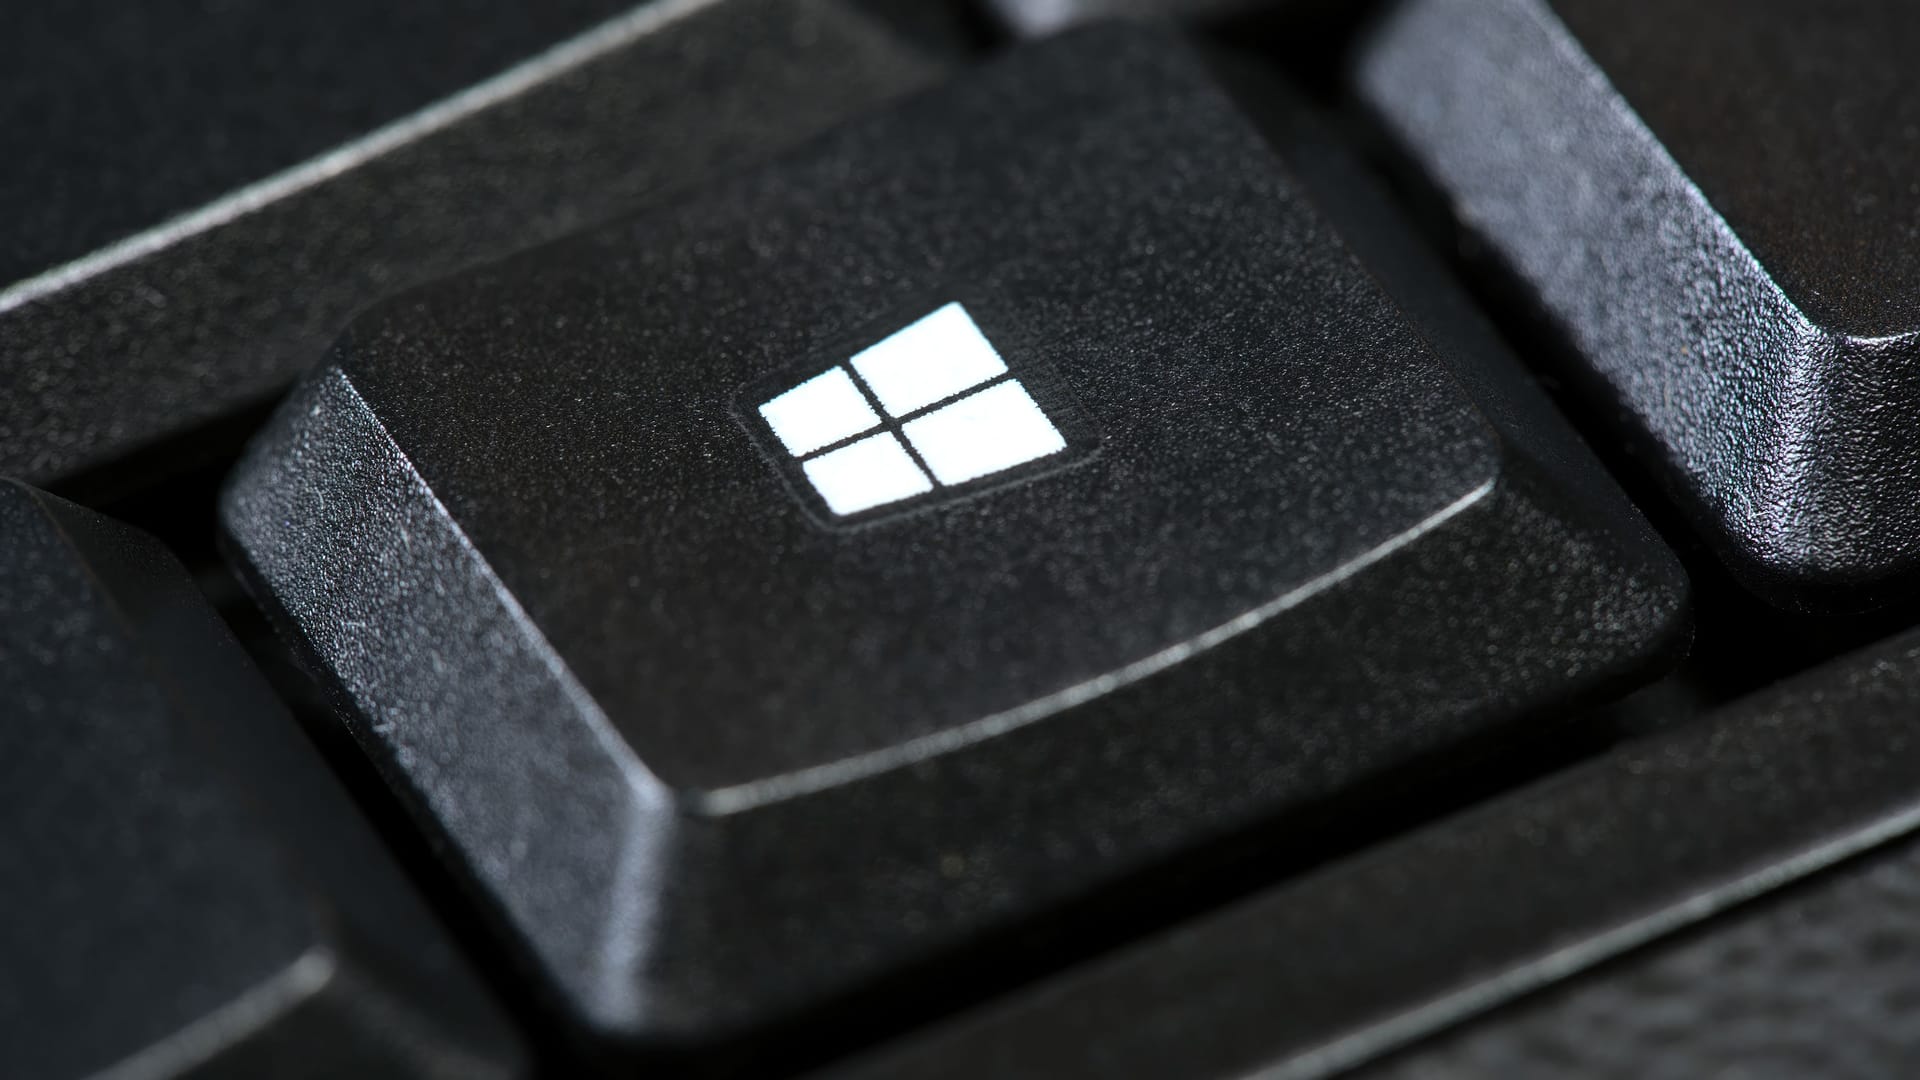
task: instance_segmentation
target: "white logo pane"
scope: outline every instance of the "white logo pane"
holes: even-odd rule
[[[962,483],[1065,450],[1066,441],[1017,380],[1007,380],[908,422],[902,430],[940,484],[950,485]]]
[[[759,410],[776,436],[792,455],[801,456],[878,426],[882,422],[844,369],[837,366],[763,404]]]
[[[805,462],[803,468],[808,478],[835,514],[844,516],[927,492],[933,486],[894,434],[888,432],[872,436]]]
[[[758,406],[759,413],[834,516],[847,516],[980,478],[1066,450],[1066,439],[1017,379],[1007,378],[1008,367],[961,304],[950,303],[849,358],[848,362],[805,381]],[[879,401],[884,418],[870,402]]]
[[[1007,372],[1007,366],[960,303],[949,303],[851,358],[853,369],[865,380],[884,409],[893,417],[901,417]]]

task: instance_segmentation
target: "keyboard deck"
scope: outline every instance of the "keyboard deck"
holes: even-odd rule
[[[94,0],[24,13],[0,47],[0,515],[0,1075],[23,1077],[1352,1077],[1913,1075],[1920,819],[1919,442],[1920,114],[1906,90],[1920,15],[1897,1],[1688,0],[688,0],[371,4]]]

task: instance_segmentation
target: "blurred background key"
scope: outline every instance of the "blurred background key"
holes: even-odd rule
[[[0,481],[0,912],[0,1037],[7,1076],[24,1080],[82,1077],[511,1077],[524,1071],[519,1038],[313,749],[172,557],[149,537],[14,482]]]
[[[315,359],[354,311],[399,287],[554,236],[634,205],[646,196],[763,155],[933,76],[942,65],[864,11],[837,0],[659,0],[633,7],[611,0],[524,5],[441,0],[428,3],[90,2],[12,12],[0,53],[0,289],[0,472],[90,495],[117,493],[230,448],[263,405]]]

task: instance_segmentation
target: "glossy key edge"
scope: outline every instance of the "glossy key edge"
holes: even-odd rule
[[[1453,217],[1509,291],[1541,298],[1524,302],[1555,338],[1601,366],[1601,374],[1582,376],[1594,392],[1618,402],[1635,434],[1661,459],[1668,481],[1741,581],[1777,605],[1811,609],[1875,607],[1908,589],[1920,564],[1920,509],[1902,418],[1920,406],[1920,331],[1875,339],[1852,336],[1815,325],[1799,310],[1541,0],[1407,0],[1385,12],[1358,53],[1351,84],[1362,105],[1449,206]],[[1676,452],[1661,433],[1662,423],[1686,429],[1689,444]],[[1691,416],[1664,419],[1676,387]],[[1586,252],[1613,252],[1609,274],[1586,259]],[[1864,427],[1847,427],[1834,416],[1874,418]],[[1729,372],[1743,373],[1739,385],[1715,385]]]

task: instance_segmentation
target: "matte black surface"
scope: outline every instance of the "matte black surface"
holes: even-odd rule
[[[448,0],[395,4],[377,0],[142,0],[77,0],[11,11],[0,49],[0,69],[9,73],[0,102],[0,207],[0,283],[12,284],[201,205],[425,106],[618,12],[628,0],[552,0],[534,5]]]
[[[1738,711],[1743,724],[1772,724],[1799,733],[1804,742],[1790,747],[1752,737],[1751,758],[1776,757],[1781,764],[1735,773],[1752,790],[1779,787],[1781,802],[1803,802],[1829,834],[1780,860],[1772,877],[1791,880],[1885,836],[1898,839],[1826,872],[1448,1032],[1362,1075],[1404,1077],[1567,1075],[1598,1077],[1884,1077],[1912,1075],[1920,1065],[1920,1034],[1910,1021],[1920,993],[1920,851],[1912,831],[1920,815],[1912,720],[1920,709],[1920,637],[1909,636],[1805,678]],[[1812,769],[1785,764],[1803,752],[1817,763]],[[1860,796],[1842,796],[1839,789],[1857,784],[1867,790]]]
[[[1584,767],[1139,945],[833,1073],[845,1077],[1315,1077],[1333,1075],[1517,997],[1522,1001],[1360,1076],[1903,1076],[1920,1060],[1908,1018],[1916,996],[1913,828],[1920,823],[1920,743],[1912,733],[1920,698],[1920,635],[1909,634],[1745,700],[1674,733],[1625,747]],[[1785,887],[1896,837],[1899,842],[1792,890]]]
[[[1910,836],[1894,848],[1616,964],[1457,1030],[1363,1075],[1385,1077],[1465,1077],[1555,1075],[1685,1080],[1706,1075],[1766,1078],[1910,1076],[1920,1067],[1920,1035],[1911,1022],[1920,991],[1920,922],[1920,851]]]
[[[518,1041],[287,715],[169,554],[138,533],[12,482],[0,482],[0,846],[0,1034],[10,1078],[83,1077],[120,1064],[129,1076],[494,1077],[520,1073]]]
[[[1821,328],[1851,337],[1879,337],[1920,331],[1920,156],[1920,95],[1913,94],[1911,60],[1920,50],[1920,10],[1901,0],[1693,0],[1677,5],[1647,0],[1551,0],[1551,9],[1795,305]]]
[[[1897,89],[1920,37],[1920,18],[1900,0],[1622,5],[1538,0],[1410,0],[1392,6],[1358,60],[1355,90],[1447,203],[1476,253],[1575,356],[1593,393],[1611,401],[1735,571],[1774,601],[1801,606],[1871,606],[1910,592],[1920,545],[1920,471],[1914,468],[1909,418],[1919,406],[1920,224],[1911,183],[1920,166],[1914,97]]]
[[[253,585],[357,709],[356,732],[583,1021],[606,1037],[695,1040],[779,1016],[1043,911],[1206,839],[1295,813],[1573,695],[1602,691],[1672,655],[1684,637],[1683,584],[1673,563],[1498,349],[1457,321],[1444,285],[1391,256],[1368,275],[1333,224],[1353,217],[1357,250],[1390,250],[1361,223],[1367,203],[1282,109],[1264,119],[1300,171],[1291,174],[1182,42],[1118,29],[1041,46],[684,203],[401,297],[359,323],[254,447],[227,491],[223,519]],[[856,529],[822,527],[736,417],[738,395],[775,372],[842,359],[839,349],[961,295],[1016,373],[1069,400],[1100,445],[1077,464]]]
[[[315,363],[356,310],[400,288],[564,233],[638,205],[646,197],[756,158],[931,77],[937,67],[837,0],[655,0],[556,44],[616,5],[607,0],[546,4],[380,3],[322,4],[46,6],[10,21],[0,65],[9,75],[0,103],[0,342],[0,472],[37,480],[115,482],[109,468],[139,449],[130,483],[200,450],[188,436],[277,392]]]

